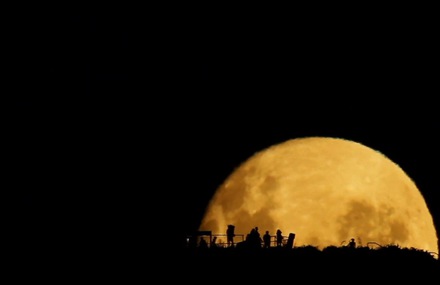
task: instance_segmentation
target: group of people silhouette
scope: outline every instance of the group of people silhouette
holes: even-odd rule
[[[267,229],[262,237],[257,226],[251,229],[251,230],[246,236],[245,240],[238,243],[238,244],[234,242],[235,232],[235,225],[229,224],[226,230],[226,247],[245,246],[249,248],[270,248],[272,241],[272,237],[274,237],[274,241],[275,247],[293,247],[293,242],[295,238],[295,233],[290,233],[287,240],[284,237],[281,230],[277,229],[275,236],[272,236]],[[200,248],[217,247],[216,241],[218,237],[214,236],[210,242],[210,246],[208,243],[203,237],[200,238],[199,245]],[[348,244],[348,248],[356,248],[356,243],[354,238],[351,238]]]
[[[272,237],[267,229],[262,239],[258,227],[254,227],[247,235],[245,241],[248,246],[253,247],[260,247],[267,248],[271,247],[271,241]],[[235,225],[228,225],[226,230],[227,242],[227,247],[233,247],[234,245],[235,229]],[[280,229],[276,231],[275,241],[277,247],[281,247],[283,244],[283,240],[284,238]]]

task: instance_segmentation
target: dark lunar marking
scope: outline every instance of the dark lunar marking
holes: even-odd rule
[[[271,208],[270,204],[257,211],[253,216],[252,214],[252,219],[251,219],[255,225],[259,227],[261,233],[265,234],[263,233],[267,230],[268,230],[274,234],[276,233],[272,231],[276,230],[276,222],[267,214],[270,212]]]
[[[352,237],[351,236],[353,232],[357,233],[363,238],[370,238],[369,234],[376,226],[374,222],[374,218],[377,214],[375,210],[371,205],[364,201],[352,201],[349,205],[348,211],[345,215],[340,218],[339,240],[345,240]]]
[[[247,211],[243,210],[239,210],[235,215],[235,220],[236,221],[230,222],[236,226],[236,231],[234,232],[241,234],[248,234],[253,226],[249,226],[248,224],[251,219],[251,218],[250,214]]]
[[[247,235],[253,227],[258,227],[261,235],[263,235],[266,230],[274,231],[277,225],[275,221],[267,215],[270,210],[270,205],[264,207],[255,213],[251,215],[247,211],[241,210],[236,214],[236,222],[233,222],[234,225],[236,225],[236,232]]]
[[[406,226],[403,222],[399,221],[396,221],[391,223],[391,236],[392,236],[396,239],[396,243],[406,242],[408,240],[409,232],[408,228]]]
[[[270,212],[277,209],[278,204],[273,201],[274,195],[273,191],[277,186],[277,181],[273,177],[267,176],[260,187],[259,191],[264,197],[265,206],[256,213],[252,215],[242,209],[237,213],[231,219],[226,221],[228,223],[234,224],[237,230],[244,234],[250,231],[249,224],[256,226],[265,231],[267,230],[272,231],[277,227],[277,222],[268,216]],[[243,191],[246,186],[243,179],[231,179],[228,189],[221,188],[222,197],[216,200],[216,204],[221,205],[224,214],[231,213],[235,213],[239,207],[247,204],[246,197],[251,197],[252,194],[237,195],[236,191]]]
[[[387,244],[407,241],[409,234],[409,232],[405,224],[399,221],[389,221],[390,214],[395,212],[395,208],[382,205],[379,209],[375,209],[372,205],[365,201],[352,201],[349,206],[349,210],[340,220],[340,229],[338,235],[341,241],[351,237],[355,233],[356,237],[362,238],[365,241],[372,241],[381,242]],[[373,234],[381,225],[385,225],[380,233]]]
[[[272,194],[274,189],[277,189],[278,183],[276,179],[271,176],[266,176],[261,186],[262,192],[266,197],[270,198],[273,195],[269,195],[270,192]]]
[[[235,212],[237,208],[239,208],[243,205],[244,201],[244,195],[236,192],[240,191],[241,193],[246,186],[242,179],[233,179],[227,188],[222,188],[217,191],[221,191],[221,194],[216,201],[216,205],[220,205],[223,209],[224,213]]]
[[[396,212],[396,208],[392,207],[388,205],[381,205],[378,212],[378,220],[377,225],[386,225],[387,227],[383,226],[384,230],[377,235],[377,239],[381,241],[385,244],[390,244],[402,242],[407,241],[409,236],[409,230],[403,222],[399,220],[390,220],[390,216]]]

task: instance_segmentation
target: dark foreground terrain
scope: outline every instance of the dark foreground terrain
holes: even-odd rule
[[[397,246],[386,246],[374,249],[363,247],[352,248],[344,247],[329,247],[322,250],[312,246],[304,246],[291,249],[273,247],[268,249],[258,248],[254,249],[244,248],[185,248],[181,259],[177,260],[177,265],[180,265],[179,272],[184,272],[184,280],[195,283],[211,282],[216,281],[234,283],[264,282],[315,283],[326,281],[337,281],[349,283],[391,281],[428,282],[438,280],[440,272],[440,262],[431,253],[413,248],[401,248]]]

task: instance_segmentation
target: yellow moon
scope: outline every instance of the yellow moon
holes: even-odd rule
[[[328,246],[339,246],[347,243],[351,238],[355,238],[358,246],[367,246],[369,242],[381,245],[397,245],[402,247],[415,248],[438,253],[437,235],[431,214],[421,193],[414,183],[398,165],[379,152],[359,143],[339,138],[319,137],[305,137],[286,141],[270,147],[255,154],[235,169],[216,191],[206,209],[198,230],[211,230],[213,234],[225,234],[228,224],[235,224],[235,233],[246,235],[257,225],[262,236],[267,230],[273,236],[278,228],[285,236],[295,232],[295,246],[310,245],[323,249]]]

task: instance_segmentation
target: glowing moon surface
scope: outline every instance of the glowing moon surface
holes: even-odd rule
[[[235,224],[235,233],[247,235],[253,227],[258,227],[261,235],[268,231],[272,236],[280,228],[284,236],[295,232],[295,246],[312,245],[321,248],[332,245],[339,246],[351,238],[355,238],[358,246],[367,246],[368,241],[384,245],[394,244],[403,247],[412,247],[438,253],[437,236],[432,217],[421,193],[413,182],[400,167],[381,153],[359,143],[338,138],[310,137],[289,140],[256,153],[233,171],[217,190],[207,207],[199,228],[201,230],[210,230],[215,234],[225,234],[228,224]]]

